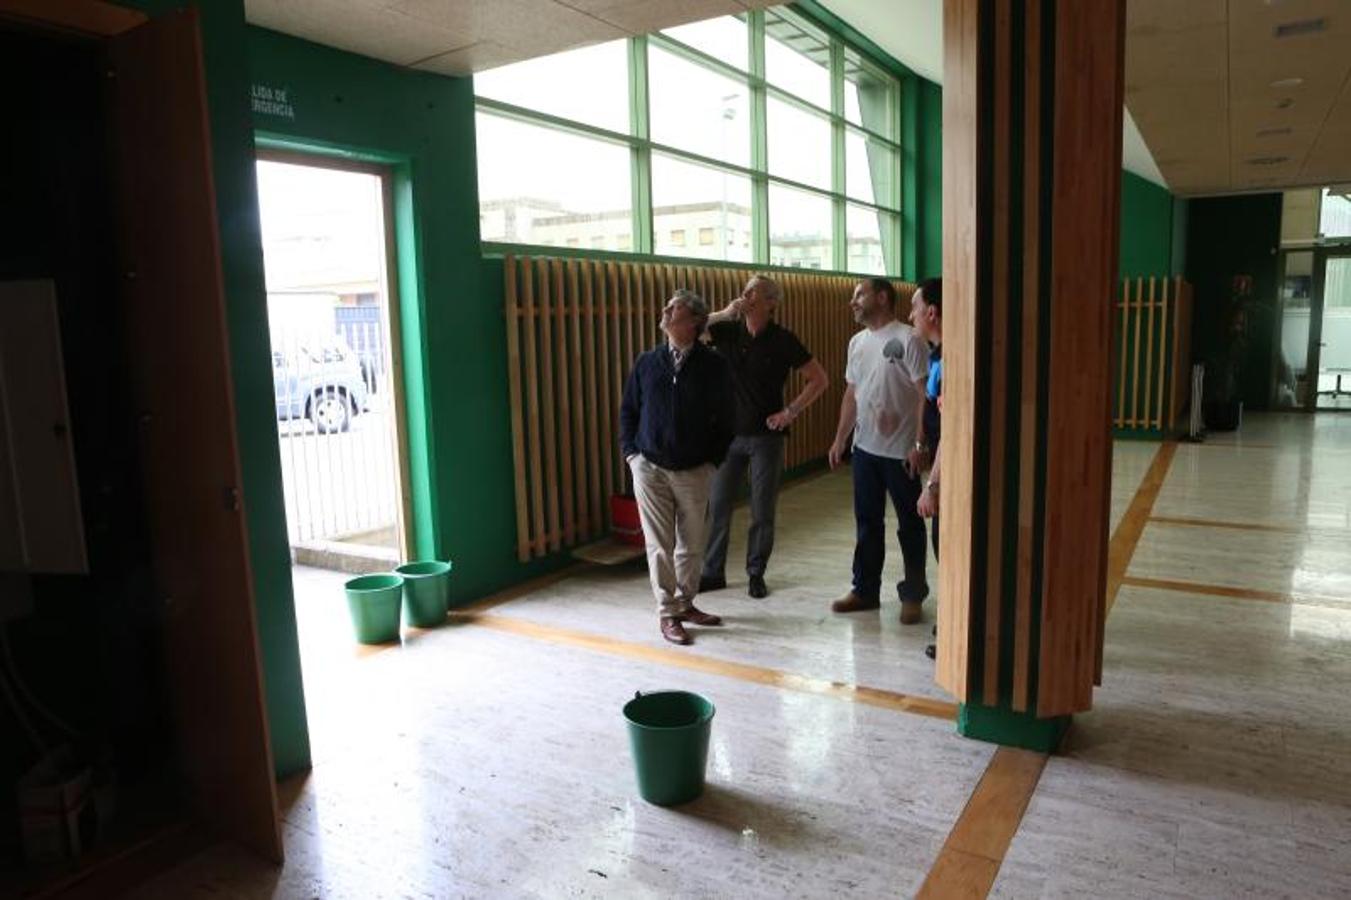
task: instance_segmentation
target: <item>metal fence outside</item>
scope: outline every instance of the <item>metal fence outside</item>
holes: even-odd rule
[[[379,307],[337,307],[333,316],[314,320],[314,328],[293,328],[273,336],[273,377],[288,534],[292,546],[320,541],[340,541],[398,547],[398,474],[391,372]],[[347,309],[360,309],[363,313],[341,315]]]

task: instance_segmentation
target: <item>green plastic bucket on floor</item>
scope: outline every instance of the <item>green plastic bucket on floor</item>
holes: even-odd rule
[[[703,792],[711,724],[715,711],[713,704],[700,695],[683,691],[658,691],[638,694],[624,706],[640,795],[648,802],[664,806],[680,804],[697,798]]]
[[[346,596],[354,630],[357,641],[364,644],[380,644],[398,641],[400,636],[400,611],[404,580],[402,576],[394,573],[382,573],[361,576],[345,582]]]
[[[452,567],[450,562],[432,561],[409,562],[396,568],[395,572],[403,577],[404,618],[410,626],[422,628],[434,627],[443,624],[446,618],[448,606],[449,575]]]

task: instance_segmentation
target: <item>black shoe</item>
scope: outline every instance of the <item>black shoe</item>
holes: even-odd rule
[[[936,644],[930,644],[926,646],[924,653],[931,661],[936,659]]]
[[[765,582],[763,576],[759,575],[749,575],[748,593],[750,597],[758,599],[766,597],[769,593]]]
[[[698,593],[705,593],[726,588],[726,580],[724,576],[702,576],[699,584]]]

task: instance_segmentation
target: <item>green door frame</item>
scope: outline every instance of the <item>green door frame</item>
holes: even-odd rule
[[[303,140],[264,131],[255,131],[255,146],[260,158],[290,156],[295,162],[377,172],[387,176],[386,228],[389,245],[389,290],[398,307],[389,307],[391,320],[397,313],[398,352],[401,356],[403,405],[401,479],[405,505],[404,532],[405,551],[409,559],[435,559],[440,542],[440,518],[435,507],[437,495],[432,413],[426,402],[427,333],[422,310],[422,274],[412,188],[412,162],[407,156],[364,148],[353,148]]]

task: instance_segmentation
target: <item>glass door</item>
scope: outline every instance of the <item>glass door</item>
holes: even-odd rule
[[[1314,250],[1292,250],[1282,253],[1282,272],[1280,293],[1281,313],[1280,341],[1275,376],[1275,406],[1280,409],[1305,409],[1311,405],[1313,379],[1308,367],[1312,313],[1314,258]]]
[[[1351,253],[1346,250],[1324,251],[1317,252],[1316,265],[1318,278],[1315,287],[1315,301],[1310,316],[1308,367],[1311,374],[1308,381],[1312,394],[1312,404],[1315,409],[1351,409]]]

